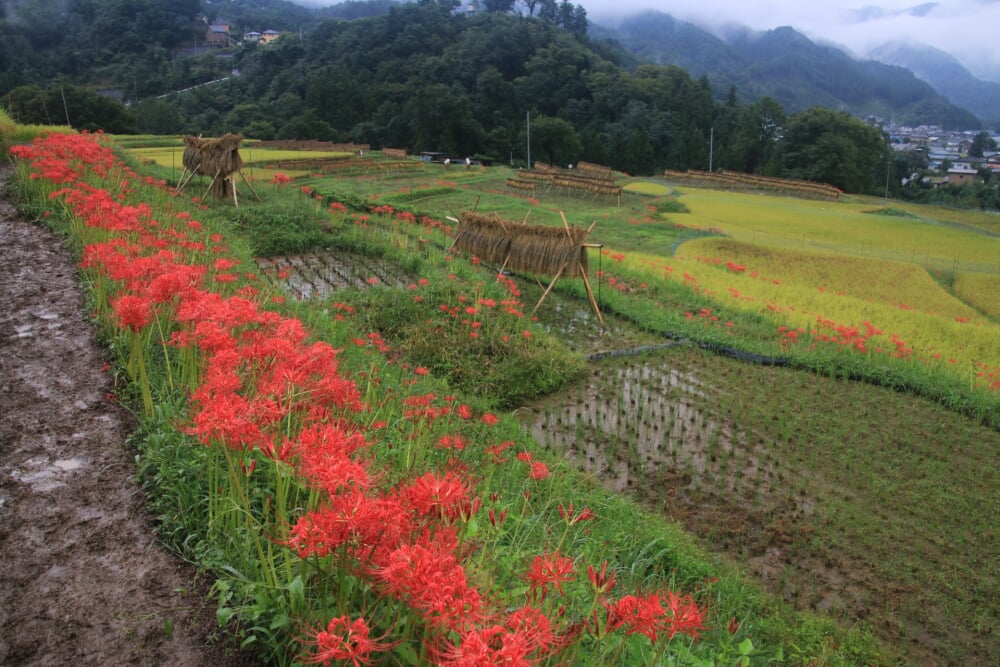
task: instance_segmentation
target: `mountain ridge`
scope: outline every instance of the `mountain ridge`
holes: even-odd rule
[[[856,58],[839,46],[814,41],[790,25],[760,32],[739,26],[729,26],[722,37],[694,24],[655,10],[647,10],[622,18],[613,28],[594,24],[591,33],[593,37],[613,40],[638,58],[663,65],[677,65],[689,71],[692,76],[707,78],[716,96],[721,98],[734,86],[739,99],[752,101],[767,96],[774,98],[793,114],[816,104],[860,116],[873,116],[909,125],[936,124],[955,129],[978,129],[982,127],[982,118],[953,102],[928,82],[919,78],[908,68],[896,64]]]
[[[868,56],[878,61],[907,68],[956,104],[966,108],[991,125],[1000,124],[1000,83],[979,79],[955,57],[944,51],[918,42],[906,41],[891,41],[870,50]]]

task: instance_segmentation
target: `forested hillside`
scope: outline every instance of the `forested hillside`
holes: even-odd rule
[[[696,79],[680,67],[638,63],[615,43],[588,38],[585,11],[567,2],[541,1],[535,18],[511,13],[509,3],[495,2],[494,12],[458,13],[453,2],[394,5],[379,16],[344,20],[312,15],[314,20],[268,45],[247,43],[184,57],[184,39],[210,19],[198,16],[198,2],[172,3],[161,0],[118,0],[103,4],[76,0],[75,13],[47,14],[61,30],[49,42],[23,23],[30,10],[23,1],[4,20],[7,33],[16,19],[20,44],[4,48],[49,54],[21,75],[11,66],[0,77],[3,103],[20,122],[68,122],[77,128],[164,134],[240,132],[250,137],[346,141],[418,151],[432,150],[502,162],[526,160],[529,121],[532,159],[561,165],[586,160],[634,174],[654,174],[666,169],[725,169],[823,180],[846,190],[873,191],[884,181],[886,146],[880,132],[845,114],[822,110],[800,119],[787,116],[782,106],[769,96],[741,105],[738,88],[716,101],[706,79]],[[221,6],[229,6],[240,25],[259,29],[241,2],[211,4],[218,20]],[[825,149],[802,165],[803,147],[781,137],[806,137]],[[93,67],[76,70],[64,64],[75,44]],[[118,90],[129,108],[92,92],[100,87]],[[813,128],[806,132],[791,131],[803,122]],[[80,30],[66,30],[67,21],[81,23]],[[53,7],[44,3],[31,6],[43,13]],[[385,11],[385,5],[371,5],[372,12]],[[87,24],[86,7],[94,10]]]
[[[870,56],[882,62],[904,67],[932,85],[951,100],[974,113],[988,125],[994,127],[1000,124],[1000,83],[982,80],[976,77],[957,60],[949,54],[924,44],[905,43],[896,41],[884,44],[870,52]]]

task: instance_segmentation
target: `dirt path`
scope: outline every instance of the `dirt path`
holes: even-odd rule
[[[0,198],[0,665],[247,665],[246,659],[229,654],[210,638],[216,627],[213,608],[195,591],[194,569],[159,548],[145,512],[142,493],[133,480],[134,460],[125,443],[130,421],[126,412],[108,398],[110,386],[93,328],[84,317],[85,300],[71,258],[57,237],[44,228],[17,219],[10,203]],[[6,167],[0,171],[0,188],[11,172]]]

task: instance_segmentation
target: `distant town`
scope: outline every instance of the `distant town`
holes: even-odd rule
[[[1000,143],[1000,133],[987,132],[989,139],[985,142],[992,148],[981,151],[981,155],[970,154],[981,131],[969,130],[960,131],[946,130],[936,126],[907,127],[886,122],[882,128],[889,136],[892,148],[898,152],[917,152],[925,155],[928,168],[940,172],[940,178],[933,180],[935,184],[969,185],[975,182],[982,170],[987,169],[993,174],[1000,175],[1000,151],[996,148]]]

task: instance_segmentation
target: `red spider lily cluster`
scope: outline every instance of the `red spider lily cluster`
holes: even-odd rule
[[[780,314],[786,312],[815,317],[814,323],[807,328],[782,325],[776,327],[777,341],[781,349],[806,348],[812,350],[824,347],[844,352],[868,355],[881,354],[893,359],[910,360],[927,366],[945,362],[954,367],[961,362],[953,357],[946,359],[931,348],[916,352],[913,346],[897,333],[887,333],[869,321],[864,321],[860,325],[838,323],[820,314],[771,301],[764,305],[770,313]],[[717,257],[695,256],[694,261],[777,286],[781,286],[781,281],[769,277],[743,264]],[[976,387],[1000,391],[1000,367],[993,367],[981,362],[973,362]],[[703,308],[696,312],[690,311],[684,313],[686,319],[699,322],[705,326],[731,329],[736,325],[730,321],[724,321],[710,308]],[[674,276],[674,267],[643,259],[642,264],[655,275],[660,275],[669,282]],[[638,290],[626,281],[605,272],[600,272],[599,276],[606,279],[609,285],[625,295]],[[683,276],[683,284],[708,297],[716,297],[715,293],[699,285],[695,276],[685,272]],[[756,299],[730,286],[726,292],[734,299],[751,303]],[[620,263],[624,261],[624,255],[611,253],[606,249],[601,252]],[[846,297],[844,292],[829,292],[825,286],[820,286],[818,291]],[[907,304],[895,304],[896,309],[915,310]],[[970,318],[956,317],[957,323],[968,323]],[[647,287],[643,283],[639,289]]]
[[[245,486],[269,466],[276,484],[289,483],[305,490],[299,499],[311,501],[307,508],[280,505],[278,490],[262,515],[255,515],[251,533],[271,537],[256,544],[262,555],[278,544],[322,580],[348,575],[379,605],[398,606],[398,611],[367,619],[359,605],[349,613],[324,607],[302,616],[301,661],[307,664],[370,664],[405,641],[419,641],[429,659],[442,665],[532,665],[552,658],[583,638],[598,646],[609,633],[640,634],[655,642],[682,634],[695,639],[704,628],[704,611],[690,598],[668,590],[611,598],[617,577],[607,564],[586,566],[594,608],[590,618],[567,619],[564,602],[582,564],[558,549],[535,557],[523,575],[529,589],[520,601],[489,585],[480,543],[466,540],[470,525],[485,505],[468,465],[451,457],[440,470],[411,469],[402,479],[379,467],[372,444],[387,436],[404,442],[422,433],[450,457],[469,449],[469,437],[455,432],[462,423],[484,432],[498,422],[493,414],[476,415],[469,406],[431,394],[402,395],[399,388],[382,387],[375,373],[350,377],[340,370],[339,351],[327,343],[312,341],[300,320],[269,310],[252,274],[239,275],[221,237],[209,234],[184,212],[170,224],[159,220],[148,205],[127,206],[122,197],[143,181],[116,161],[111,151],[88,136],[54,135],[11,152],[30,165],[32,176],[62,186],[54,195],[84,227],[87,242],[82,261],[104,303],[101,314],[138,341],[160,346],[170,386],[187,392],[190,416],[186,432],[201,445],[223,453],[232,470],[233,498],[249,497]],[[484,311],[504,310],[515,317],[523,316],[515,287],[510,282],[511,300],[470,299],[459,305],[442,304],[442,311],[472,331]],[[521,451],[515,458],[523,466],[527,495],[552,474],[546,464]],[[567,532],[597,518],[591,509],[570,506],[558,506]],[[486,512],[494,532],[501,530],[510,507],[491,494]],[[389,347],[377,332],[353,335],[355,341],[373,354],[386,353]],[[401,420],[391,427],[374,415],[388,400],[398,401]],[[507,462],[502,453],[514,444],[506,442],[485,448],[495,464]],[[117,195],[88,183],[95,175],[115,183]],[[392,637],[397,620],[406,616],[405,636]],[[360,379],[375,388],[368,396],[359,386]],[[249,500],[240,516],[254,515]],[[350,313],[343,313],[342,327],[350,327]],[[331,618],[317,624],[320,613]]]

